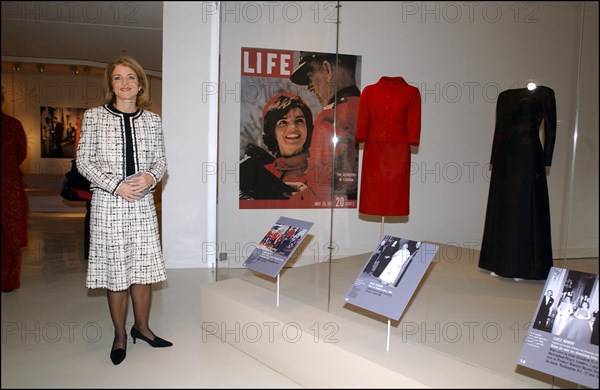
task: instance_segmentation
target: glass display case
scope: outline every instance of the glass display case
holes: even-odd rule
[[[556,101],[556,134],[551,166],[546,169],[554,260],[587,257],[597,252],[597,232],[596,202],[585,194],[597,192],[597,169],[590,152],[597,143],[596,117],[586,102],[594,90],[586,79],[595,75],[586,68],[587,57],[594,54],[590,35],[585,30],[585,4],[557,5],[546,3],[486,3],[466,5],[452,3],[354,2],[332,2],[267,4],[222,2],[220,12],[219,168],[232,174],[218,184],[218,280],[246,270],[243,264],[281,215],[315,224],[284,267],[283,279],[292,272],[307,272],[308,281],[294,290],[283,288],[281,292],[322,302],[322,308],[330,308],[330,295],[336,267],[345,267],[354,257],[361,264],[386,235],[443,245],[440,255],[448,258],[465,251],[480,251],[492,172],[491,161],[498,97],[504,90],[526,90],[530,82],[553,90]],[[374,215],[360,213],[360,183],[377,172],[364,171],[365,143],[355,144],[343,138],[354,136],[359,96],[347,95],[349,80],[339,75],[348,67],[342,60],[350,56],[354,72],[352,81],[359,93],[384,77],[401,78],[420,91],[420,134],[409,150],[409,213]],[[303,166],[309,167],[319,161],[317,182],[329,184],[320,199],[297,200],[310,197],[293,187],[297,179],[280,179],[284,172],[268,168],[282,161],[264,118],[278,96],[294,96],[310,110],[312,149]],[[321,91],[317,80],[309,83],[306,72],[319,73],[324,63],[331,67]],[[381,191],[391,196],[408,186],[383,180]],[[247,193],[250,185],[265,188],[293,183],[270,194]],[[249,272],[250,277],[268,285],[273,283]],[[544,142],[543,126],[540,132],[540,145]],[[353,279],[339,276],[349,284]],[[345,155],[345,163],[335,160]],[[330,127],[320,126],[324,120]]]

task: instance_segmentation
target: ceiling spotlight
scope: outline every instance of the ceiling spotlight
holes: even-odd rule
[[[22,68],[22,64],[20,63],[14,63],[12,69],[17,72],[21,70]]]
[[[37,65],[37,68],[40,73],[43,73],[46,69],[45,65],[41,63]]]
[[[89,66],[85,65],[82,67],[82,71],[85,73],[89,73],[90,71],[90,70]]]
[[[69,66],[69,71],[70,71],[74,74],[76,75],[79,74],[79,71],[77,67],[78,66],[72,65]]]

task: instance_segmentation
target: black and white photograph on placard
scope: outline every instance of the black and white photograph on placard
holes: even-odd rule
[[[598,292],[599,283],[598,274],[594,274],[552,267],[542,292],[519,357],[518,364],[529,367],[548,374],[590,387],[597,387],[599,378],[598,363]]]
[[[437,245],[386,235],[371,255],[350,289],[346,295],[346,302],[392,319],[398,320],[411,298],[438,249]]]

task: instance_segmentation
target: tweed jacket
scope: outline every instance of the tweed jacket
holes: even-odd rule
[[[105,105],[87,110],[84,115],[81,139],[78,145],[77,156],[77,167],[81,174],[90,180],[92,192],[98,188],[114,195],[120,183],[126,178],[125,128],[123,115],[109,106]],[[167,165],[164,147],[161,119],[158,115],[149,111],[141,110],[131,119],[132,134],[134,146],[134,160],[136,171],[144,171],[149,173],[153,176],[155,181],[151,189],[161,180],[166,170]]]

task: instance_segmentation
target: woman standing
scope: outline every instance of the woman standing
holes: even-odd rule
[[[154,347],[167,347],[173,344],[155,335],[149,326],[149,316],[153,284],[167,280],[160,240],[158,223],[153,195],[146,190],[153,190],[167,169],[161,119],[158,115],[146,110],[150,105],[147,76],[137,61],[129,57],[121,57],[108,64],[104,74],[105,104],[85,111],[81,135],[77,150],[77,164],[79,172],[90,180],[93,196],[91,204],[90,249],[86,284],[87,288],[106,288],[110,313],[115,329],[115,335],[110,355],[111,361],[116,365],[125,360],[127,343],[126,322],[129,290],[132,299],[135,321],[130,332],[134,342],[138,337]],[[137,173],[136,178],[128,178]]]

